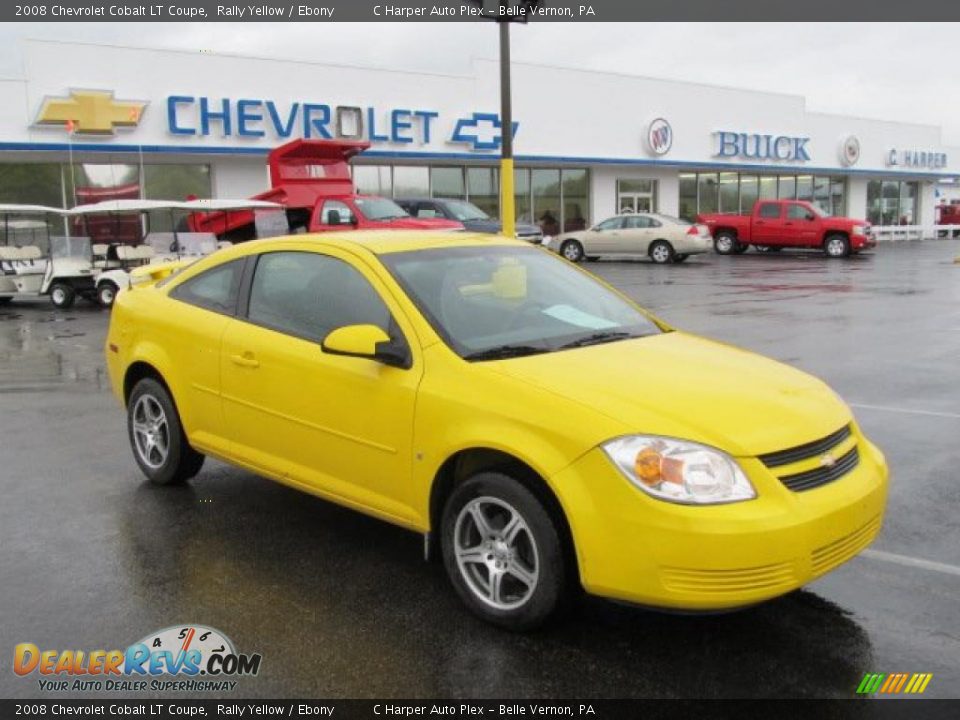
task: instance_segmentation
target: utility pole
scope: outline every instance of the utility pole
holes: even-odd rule
[[[526,23],[532,10],[541,4],[541,0],[499,0],[496,10],[486,11],[484,0],[471,0],[483,10],[483,17],[497,22],[499,27],[500,100],[501,104],[500,116],[501,136],[500,185],[500,211],[502,226],[501,233],[509,237],[514,237],[516,233],[516,219],[514,185],[513,130],[511,88],[510,22],[521,22]]]

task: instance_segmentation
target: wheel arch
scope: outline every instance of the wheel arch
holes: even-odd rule
[[[167,382],[160,371],[152,363],[142,360],[137,360],[129,365],[124,375],[123,384],[123,396],[124,404],[126,407],[133,389],[137,383],[144,379],[149,378],[153,379],[160,383],[173,397],[173,393]]]
[[[734,227],[728,226],[717,226],[712,232],[713,237],[716,238],[719,234],[724,233],[728,233],[732,235],[735,239],[739,240],[739,234],[738,230]]]
[[[438,468],[431,485],[429,499],[429,531],[434,542],[430,543],[433,548],[431,555],[439,556],[438,550],[442,541],[439,531],[444,506],[451,493],[458,485],[479,472],[490,471],[501,472],[517,480],[539,500],[556,523],[561,536],[567,563],[579,582],[579,557],[569,521],[558,496],[542,474],[517,455],[504,450],[481,446],[476,446],[459,450],[450,455]]]

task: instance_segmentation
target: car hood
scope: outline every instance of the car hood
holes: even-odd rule
[[[753,456],[792,447],[826,436],[852,420],[850,411],[834,392],[813,376],[759,355],[676,331],[659,335],[489,363],[497,371],[570,400],[623,423],[623,433],[645,433],[684,438],[720,448],[737,457]]]
[[[825,228],[841,230],[848,230],[857,225],[865,226],[869,224],[866,220],[856,220],[851,218],[841,217],[826,217],[822,219],[822,223]]]

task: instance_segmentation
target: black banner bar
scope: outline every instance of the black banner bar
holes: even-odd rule
[[[0,700],[0,718],[148,718],[155,720],[194,718],[234,719],[289,718],[316,720],[502,720],[554,720],[561,718],[592,720],[649,720],[671,718],[706,720],[717,717],[742,719],[775,717],[779,720],[798,718],[845,718],[879,720],[921,719],[926,720],[955,720],[960,714],[960,700],[883,700],[863,698],[844,700],[578,700],[574,701],[528,700],[288,700],[181,700],[159,699],[127,700]]]
[[[736,21],[874,21],[907,22],[960,20],[960,3],[937,0],[845,0],[841,3],[834,0],[673,0],[667,2],[641,2],[637,0],[550,0],[508,0],[501,12],[499,0],[431,0],[166,0],[25,0],[0,4],[0,21],[9,22],[406,22],[481,22],[493,15],[519,21],[577,22]]]

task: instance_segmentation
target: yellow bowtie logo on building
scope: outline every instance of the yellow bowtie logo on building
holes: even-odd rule
[[[83,91],[73,90],[68,97],[48,97],[43,101],[36,120],[36,125],[47,126],[64,126],[69,133],[104,135],[113,135],[117,127],[134,127],[138,125],[147,103],[140,101],[119,101],[114,99],[113,92],[105,91]]]

